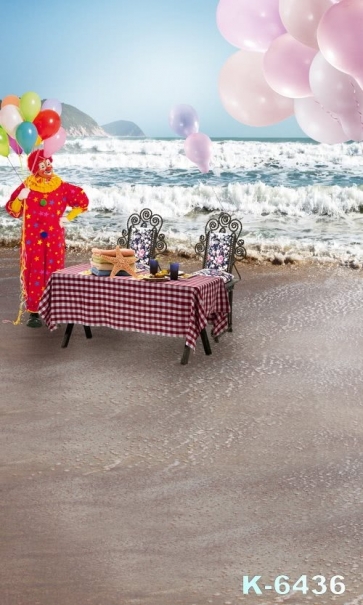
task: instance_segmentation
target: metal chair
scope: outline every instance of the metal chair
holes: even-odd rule
[[[117,241],[118,246],[133,249],[139,262],[148,263],[150,258],[154,258],[156,254],[166,252],[167,248],[164,234],[160,233],[163,224],[163,220],[161,216],[157,214],[153,214],[150,209],[144,208],[139,214],[135,213],[129,216],[126,229],[123,229],[122,234]]]
[[[220,214],[212,217],[208,220],[205,226],[205,233],[201,235],[198,242],[195,247],[195,251],[199,257],[203,257],[203,269],[213,270],[214,269],[220,269],[233,275],[233,269],[237,273],[238,279],[234,277],[225,284],[229,299],[230,311],[228,318],[228,331],[232,333],[232,318],[233,296],[234,286],[242,278],[235,263],[246,257],[246,250],[244,246],[244,240],[240,238],[242,230],[242,222],[225,212],[221,212]]]

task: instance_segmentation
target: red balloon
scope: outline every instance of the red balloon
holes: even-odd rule
[[[61,125],[61,119],[58,113],[53,110],[49,109],[41,110],[34,119],[33,122],[37,129],[39,136],[44,140],[49,138],[57,133]]]

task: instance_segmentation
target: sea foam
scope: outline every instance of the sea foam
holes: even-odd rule
[[[88,137],[68,140],[62,149],[53,157],[55,171],[65,180],[83,186],[90,200],[89,212],[81,216],[66,229],[68,246],[83,248],[115,243],[130,214],[147,207],[164,218],[163,229],[170,249],[192,251],[209,215],[224,210],[239,218],[243,224],[242,236],[248,251],[257,253],[263,258],[271,258],[278,253],[325,260],[330,259],[344,263],[363,262],[363,149],[361,143],[331,145],[317,144],[308,140],[288,141],[214,140],[210,173],[204,174],[185,156],[183,140],[127,139],[112,137]],[[20,237],[20,224],[6,214],[3,208],[12,191],[28,173],[23,159],[12,153],[8,158],[0,157],[0,244],[18,245]]]

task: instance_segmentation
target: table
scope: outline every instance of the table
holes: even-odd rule
[[[172,281],[154,282],[150,280],[138,280],[129,276],[101,277],[89,274],[89,263],[66,268],[55,272],[51,275],[40,302],[39,313],[51,331],[55,330],[61,322],[67,324],[62,344],[63,348],[67,346],[75,323],[84,326],[87,338],[93,337],[89,326],[102,326],[114,329],[185,338],[185,344],[181,364],[187,364],[190,350],[195,348],[197,339],[200,334],[206,354],[212,354],[206,330],[207,323],[212,323],[212,335],[216,338],[228,328],[229,301],[224,282],[221,277],[209,277],[197,275],[187,279]]]

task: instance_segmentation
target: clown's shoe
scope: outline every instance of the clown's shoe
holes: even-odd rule
[[[38,313],[30,313],[29,316],[29,318],[26,324],[28,327],[35,328],[42,327],[42,321]]]

